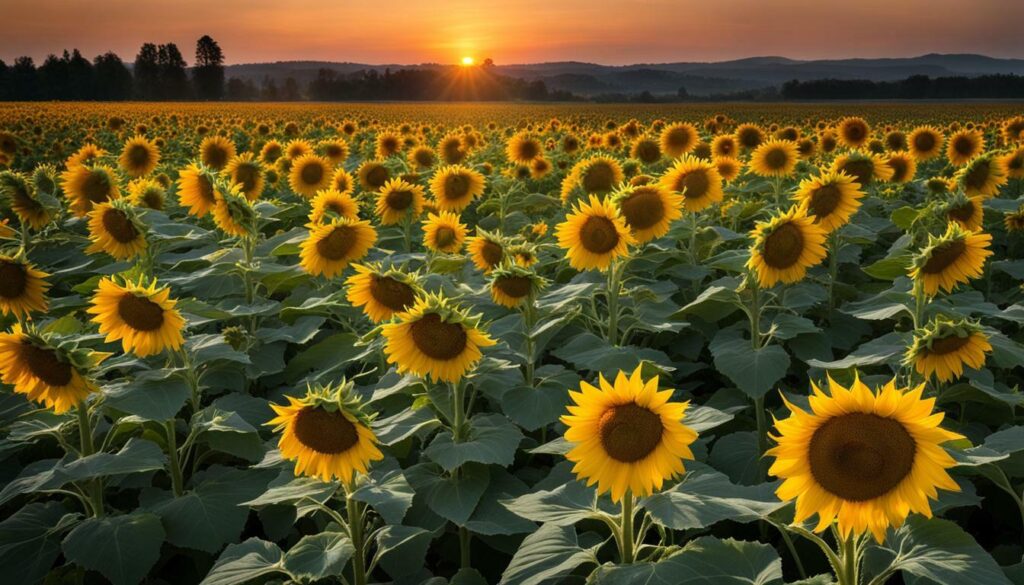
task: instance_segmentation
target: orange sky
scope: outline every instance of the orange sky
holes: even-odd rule
[[[78,46],[88,57],[112,49],[130,62],[143,42],[176,42],[191,63],[196,38],[208,33],[222,45],[229,63],[287,60],[330,60],[377,64],[390,63],[455,62],[464,55],[493,58],[497,64],[569,60],[614,64],[652,62],[721,60],[761,55],[779,55],[796,58],[911,56],[932,52],[973,52],[1005,57],[1024,57],[1024,39],[1019,30],[1024,18],[1024,1],[1018,0],[610,0],[375,0],[184,0],[160,2],[149,0],[2,0],[0,14],[5,21],[0,47],[0,58],[10,63],[16,56],[26,54],[41,62],[47,53]]]

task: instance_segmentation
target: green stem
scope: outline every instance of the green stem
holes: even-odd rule
[[[80,454],[82,458],[92,455],[95,451],[91,421],[88,405],[84,400],[78,403],[77,410],[79,426],[80,442]],[[102,487],[101,479],[96,479],[88,482],[88,491],[93,512],[94,517],[102,517],[104,513],[104,509]]]
[[[838,275],[838,255],[840,244],[837,231],[833,231],[828,237],[829,253],[829,269],[828,294],[828,317],[831,321],[835,305],[835,301],[834,290]]]
[[[764,395],[754,398],[754,405],[757,428],[757,439],[759,452],[761,456],[758,462],[759,467],[763,476],[767,477],[767,459],[764,457],[768,449],[768,434],[766,410],[764,400]]]
[[[461,443],[464,437],[465,420],[466,416],[465,409],[464,388],[463,381],[451,384],[452,396],[452,430],[454,443]],[[467,568],[471,567],[471,536],[466,526],[458,526],[458,534],[460,549],[460,568]],[[454,478],[458,478],[461,470],[457,468],[452,472]]]
[[[607,339],[610,345],[615,346],[618,344],[618,336],[619,298],[621,290],[620,273],[620,262],[613,260],[609,269],[607,288],[608,302],[608,309],[609,313]]]
[[[533,331],[536,320],[536,309],[533,298],[529,298],[526,303],[523,311],[524,327],[524,332],[526,348],[525,377],[526,384],[532,388],[534,386],[535,372],[535,347],[536,343],[533,335]]]
[[[365,544],[363,536],[364,528],[363,524],[361,504],[351,496],[352,489],[347,489],[346,504],[347,520],[349,535],[353,545],[354,551],[352,558],[353,585],[367,585],[367,576],[365,566],[366,559],[365,554]]]
[[[915,280],[913,286],[912,292],[914,301],[914,312],[913,316],[914,322],[914,328],[918,329],[924,325],[925,311],[927,304],[927,296],[924,291],[923,281],[919,280]]]
[[[460,568],[471,568],[471,534],[465,526],[459,526],[458,530],[460,546]]]
[[[621,529],[620,550],[621,564],[632,564],[635,559],[634,545],[635,541],[635,537],[633,528],[634,504],[632,492],[627,490],[621,502],[621,519],[620,523]]]
[[[754,350],[760,349],[761,345],[760,319],[761,317],[760,294],[760,290],[756,275],[752,271],[747,277],[751,292],[751,304],[749,312],[751,342]]]
[[[797,567],[801,579],[807,579],[807,573],[797,550],[791,536],[787,530],[783,528],[784,529],[780,529],[780,533],[787,548]]]
[[[183,493],[183,479],[176,438],[176,433],[174,420],[168,420],[165,424],[165,429],[167,437],[167,446],[173,490],[175,497],[180,497]]]

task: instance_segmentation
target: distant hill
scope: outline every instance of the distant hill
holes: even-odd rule
[[[648,91],[656,95],[675,94],[681,86],[694,96],[733,92],[777,86],[789,80],[840,79],[863,79],[875,81],[894,81],[917,75],[933,77],[962,76],[973,77],[998,73],[1024,75],[1024,59],[1004,59],[972,54],[929,54],[910,58],[815,60],[795,60],[773,55],[718,62],[647,63],[621,66],[613,66],[576,62],[497,65],[494,70],[500,74],[529,81],[543,80],[550,90],[566,90],[578,95],[589,96],[605,93],[637,93]],[[269,76],[279,84],[291,76],[303,87],[316,77],[319,69],[326,68],[343,75],[363,70],[436,69],[452,66],[432,63],[415,65],[387,64],[375,65],[345,62],[295,61],[232,65],[227,67],[227,76],[258,82]]]

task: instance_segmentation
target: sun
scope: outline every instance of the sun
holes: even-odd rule
[[[461,58],[461,65],[466,67],[474,65],[475,61],[474,57],[469,56],[465,56]]]

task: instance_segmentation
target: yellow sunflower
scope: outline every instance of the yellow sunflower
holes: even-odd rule
[[[170,287],[159,287],[154,279],[148,286],[142,280],[121,285],[110,278],[102,278],[87,312],[93,315],[92,321],[99,324],[99,333],[106,335],[105,342],[122,341],[123,351],[132,353],[140,358],[160,353],[166,349],[177,351],[185,341],[182,334],[186,322],[176,307],[177,300],[170,298]]]
[[[66,159],[65,166],[69,169],[76,166],[94,164],[96,160],[106,156],[106,151],[92,144],[86,144]]]
[[[129,199],[133,205],[156,210],[164,210],[166,199],[166,190],[158,181],[147,178],[140,178],[130,182],[128,187],[129,193]]]
[[[688,155],[684,155],[676,161],[674,165],[663,174],[659,181],[659,185],[670,192],[680,194],[683,198],[683,207],[690,212],[698,212],[716,203],[721,202],[723,198],[722,177],[717,167],[714,163]]]
[[[593,156],[575,164],[562,183],[561,198],[564,203],[574,200],[576,195],[607,194],[614,190],[625,178],[622,167],[615,158],[604,156]]]
[[[871,532],[878,542],[883,542],[887,528],[901,526],[910,512],[932,516],[928,500],[937,498],[936,488],[959,491],[959,487],[946,472],[956,463],[940,444],[963,436],[940,428],[945,413],[934,412],[935,398],[922,399],[924,384],[912,389],[897,388],[895,379],[874,393],[856,377],[849,390],[829,378],[829,394],[824,393],[813,381],[810,413],[786,401],[791,414],[788,418],[776,421],[776,444],[767,454],[775,458],[769,473],[784,480],[776,492],[781,500],[797,500],[794,522],[800,523],[817,513],[818,521],[815,531],[821,532],[836,522],[839,533],[845,538]]]
[[[234,143],[230,140],[221,136],[210,136],[203,139],[199,147],[200,159],[203,165],[212,169],[219,171],[224,169],[231,159],[235,157],[236,153],[236,148]]]
[[[889,165],[887,159],[877,154],[858,151],[853,151],[839,156],[834,161],[830,169],[834,172],[843,172],[855,179],[863,188],[877,181],[887,181],[891,179],[895,170]]]
[[[101,165],[83,165],[72,166],[62,173],[62,188],[66,197],[70,198],[72,211],[79,217],[84,217],[92,208],[94,204],[102,203],[119,198],[120,194],[116,172],[112,168]]]
[[[337,479],[348,485],[352,485],[357,474],[367,474],[371,462],[382,460],[383,456],[377,445],[378,441],[370,427],[371,418],[363,413],[351,383],[344,380],[336,386],[309,387],[302,399],[287,396],[288,406],[271,404],[276,416],[266,424],[274,427],[274,432],[282,432],[278,444],[282,458],[295,463],[294,474],[315,477],[327,482]]]
[[[691,123],[676,123],[665,127],[661,132],[659,139],[662,152],[670,158],[677,158],[692,151],[700,140],[697,129]]]
[[[466,238],[467,230],[466,224],[461,224],[459,214],[443,211],[436,214],[432,213],[428,214],[428,219],[424,222],[423,229],[424,234],[423,243],[426,248],[434,251],[446,253],[457,253],[461,249]]]
[[[755,271],[758,282],[762,287],[770,287],[779,282],[790,284],[802,280],[806,274],[807,269],[820,263],[826,257],[826,251],[823,245],[827,234],[814,220],[798,207],[794,206],[787,212],[777,216],[766,222],[758,222],[751,234],[754,240],[747,265],[748,268]]]
[[[351,263],[363,258],[377,240],[376,230],[365,220],[358,220],[342,217],[323,224],[310,224],[309,238],[302,243],[300,255],[301,265],[308,273],[315,276],[322,275],[330,279],[339,274]]]
[[[357,168],[357,175],[360,186],[364,191],[371,192],[376,192],[384,186],[390,178],[390,172],[386,166],[380,161],[365,161]]]
[[[292,139],[284,148],[284,156],[288,159],[295,160],[305,155],[314,153],[313,146],[308,141],[301,139]]]
[[[358,220],[359,204],[349,193],[340,192],[333,189],[327,189],[320,192],[313,198],[309,215],[310,222],[316,224],[322,223],[336,217],[344,217],[354,220]]]
[[[1008,177],[1012,179],[1024,179],[1024,145],[1004,155],[1002,161],[1007,170]]]
[[[504,242],[500,235],[490,233],[477,227],[477,236],[468,237],[468,251],[475,266],[484,273],[488,273],[503,263],[506,255]]]
[[[98,364],[107,355],[95,352],[84,352],[80,350],[67,350],[53,343],[49,338],[30,329],[25,331],[20,324],[15,324],[11,333],[0,333],[0,380],[12,386],[16,393],[25,394],[29,400],[41,403],[58,414],[63,414],[86,399],[90,393],[98,392],[98,388],[86,375],[88,367]]]
[[[850,222],[851,217],[861,206],[861,198],[865,195],[853,178],[842,172],[831,171],[802,180],[794,197],[802,211],[812,218],[827,234]]]
[[[904,151],[890,152],[887,157],[886,163],[893,171],[889,181],[900,184],[908,183],[914,179],[917,169],[917,164],[916,159],[909,153]]]
[[[962,166],[983,152],[985,147],[985,141],[982,133],[978,130],[971,130],[963,129],[951,135],[947,143],[946,155],[950,163],[956,166]]]
[[[12,315],[19,319],[29,319],[32,312],[47,312],[48,302],[45,295],[50,285],[45,279],[48,274],[36,268],[24,258],[0,255],[0,310],[5,315]]]
[[[986,358],[985,354],[993,350],[982,327],[976,323],[964,320],[956,321],[941,319],[931,323],[914,333],[914,342],[905,355],[905,363],[913,365],[916,371],[924,377],[926,381],[934,375],[941,382],[945,383],[962,377],[965,365],[976,370],[983,368]]]
[[[724,182],[730,182],[738,177],[742,171],[743,167],[742,162],[735,158],[731,157],[715,157],[712,161],[718,171]]]
[[[736,128],[735,135],[737,141],[741,147],[747,150],[752,150],[758,147],[764,140],[764,133],[762,129],[754,124],[742,124]]]
[[[23,175],[10,171],[2,171],[0,175],[0,195],[7,198],[10,206],[22,224],[38,230],[50,223],[53,215],[36,196],[36,190]]]
[[[542,284],[541,279],[531,270],[526,267],[513,264],[495,269],[490,275],[490,282],[489,287],[492,300],[497,304],[509,308],[516,308],[536,296]]]
[[[543,155],[543,147],[539,140],[527,133],[518,133],[508,140],[506,148],[506,155],[509,161],[516,164],[528,165],[535,159]]]
[[[263,191],[265,184],[265,180],[262,166],[254,157],[252,153],[244,153],[232,158],[225,168],[225,172],[230,179],[232,183],[239,185],[240,189],[248,200],[253,201],[259,198]]]
[[[762,143],[753,151],[749,164],[751,172],[764,177],[786,177],[793,174],[800,156],[796,143],[788,140],[771,139]]]
[[[837,129],[839,140],[848,147],[856,149],[867,143],[871,136],[870,127],[864,119],[857,117],[847,117],[842,120]]]
[[[376,265],[353,264],[356,273],[346,280],[346,297],[353,307],[361,307],[363,312],[375,323],[382,322],[410,309],[414,306],[417,296],[421,291],[415,274],[408,274],[396,269],[384,270]]]
[[[956,173],[956,180],[968,196],[980,196],[986,198],[996,197],[999,193],[1000,188],[1008,182],[1008,173],[1002,157],[996,156],[991,153],[987,153],[971,160]]]
[[[117,260],[125,260],[133,258],[141,253],[147,248],[146,229],[130,203],[123,199],[96,205],[88,215],[89,238],[93,244],[86,248],[86,253],[91,254],[105,252]]]
[[[484,176],[478,172],[460,165],[452,165],[439,168],[430,181],[430,188],[437,208],[442,211],[462,211],[476,198],[483,194],[485,183]]]
[[[422,213],[424,204],[424,190],[422,186],[409,183],[402,179],[397,178],[390,180],[381,187],[377,196],[376,207],[376,212],[380,220],[381,225],[393,225],[405,220],[413,220]]]
[[[401,138],[396,134],[389,132],[382,132],[377,135],[375,151],[375,159],[383,160],[400,153],[402,145]]]
[[[320,150],[327,159],[334,165],[341,165],[348,159],[349,153],[348,143],[341,139],[332,139],[323,141],[319,144]]]
[[[689,446],[697,439],[697,433],[683,422],[689,402],[670,402],[673,393],[671,389],[659,390],[659,379],[657,375],[644,382],[641,375],[642,366],[638,366],[630,375],[620,371],[612,384],[599,375],[599,388],[582,381],[579,392],[569,391],[573,402],[560,420],[568,427],[563,437],[573,446],[565,458],[574,463],[573,472],[589,486],[596,484],[598,495],[610,492],[613,502],[618,502],[624,497],[642,497],[650,495],[661,488],[665,482],[686,472],[682,461],[695,458]]]
[[[427,170],[434,167],[438,161],[438,157],[435,151],[431,148],[427,146],[418,146],[410,151],[407,157],[408,162],[417,170]]]
[[[662,159],[662,153],[659,141],[649,137],[643,136],[634,141],[630,149],[630,156],[647,165],[654,164]]]
[[[926,294],[935,296],[940,288],[948,293],[955,289],[958,284],[966,283],[972,278],[980,278],[987,258],[994,253],[988,249],[993,238],[990,234],[966,230],[957,223],[949,223],[945,233],[941,237],[929,236],[928,245],[914,258],[909,276],[916,281],[920,281]]]
[[[284,148],[281,143],[275,140],[270,140],[264,144],[260,150],[259,158],[264,164],[272,165],[284,155]]]
[[[969,198],[962,194],[958,194],[944,207],[947,221],[957,223],[966,230],[979,231],[982,227],[984,212],[983,202],[984,198],[980,196],[970,197]]]
[[[908,137],[908,148],[911,155],[919,161],[925,161],[938,157],[941,153],[944,140],[942,132],[930,126],[923,126],[914,129]]]
[[[188,207],[188,214],[198,217],[202,217],[206,215],[213,209],[217,202],[217,193],[215,185],[215,177],[211,171],[197,164],[193,163],[179,173],[178,199],[180,203]]]
[[[495,341],[479,328],[479,317],[470,315],[440,295],[429,294],[419,298],[413,308],[399,315],[401,321],[385,324],[381,330],[386,341],[384,349],[388,363],[396,364],[399,374],[409,373],[434,380],[455,383],[462,379],[483,356],[480,348],[494,345]]]
[[[289,173],[289,185],[295,193],[307,198],[313,197],[317,192],[328,188],[331,182],[333,167],[328,159],[313,154],[305,154],[294,160]]]
[[[600,199],[594,195],[590,195],[589,202],[578,203],[564,221],[557,226],[556,233],[559,246],[566,250],[570,265],[577,270],[607,269],[614,259],[627,255],[629,245],[637,243],[626,224],[626,221],[609,199]]]
[[[712,156],[716,158],[728,157],[735,158],[739,152],[740,148],[735,136],[730,135],[721,135],[715,137],[712,141],[711,146]]]
[[[239,185],[233,184],[225,191],[216,191],[217,199],[212,211],[214,221],[218,228],[230,236],[241,237],[252,236],[255,230],[256,213],[248,199],[242,194]]]
[[[683,197],[665,188],[658,183],[639,186],[628,186],[619,190],[612,196],[612,200],[619,210],[637,243],[644,243],[662,237],[669,231],[671,223],[682,216]]]
[[[130,177],[137,178],[148,174],[156,168],[161,158],[159,150],[155,144],[143,136],[138,135],[125,142],[119,161],[120,166]]]

